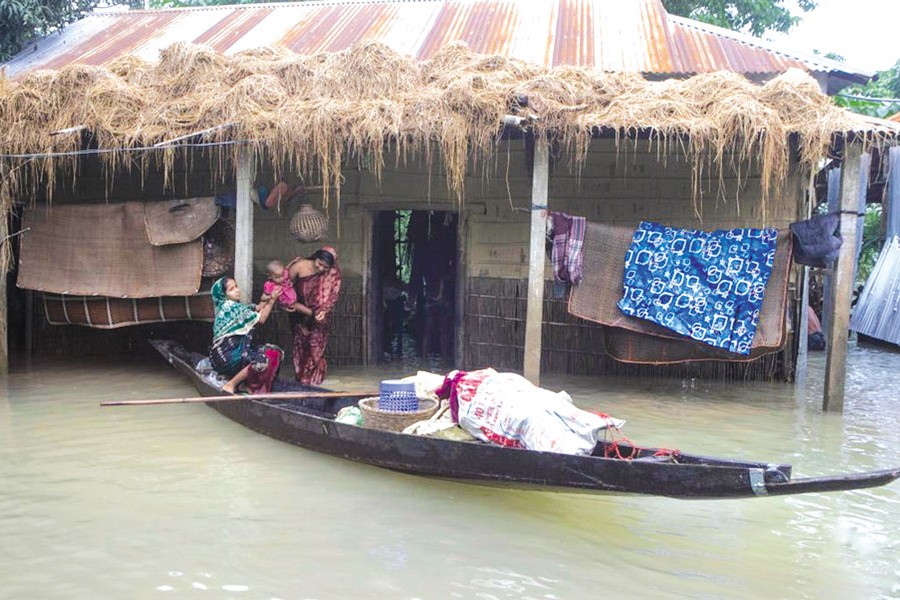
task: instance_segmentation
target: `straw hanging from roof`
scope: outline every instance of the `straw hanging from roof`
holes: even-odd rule
[[[853,131],[872,132],[872,125],[833,105],[807,74],[793,70],[760,87],[733,73],[702,74],[686,80],[648,81],[633,73],[603,73],[567,66],[548,69],[509,58],[477,55],[460,43],[448,45],[426,62],[402,56],[382,44],[368,43],[342,52],[300,57],[284,49],[261,49],[225,56],[201,46],[177,44],[163,50],[158,64],[152,65],[130,56],[117,59],[106,68],[73,65],[56,72],[36,71],[16,80],[0,79],[0,153],[10,169],[19,162],[8,155],[74,151],[80,148],[79,135],[50,135],[54,131],[81,125],[91,132],[100,149],[118,149],[101,157],[112,173],[137,148],[151,147],[158,142],[208,130],[205,141],[249,140],[257,151],[285,158],[298,174],[317,170],[323,179],[325,209],[331,196],[339,197],[343,162],[349,156],[364,156],[378,176],[384,163],[386,142],[396,145],[398,156],[420,153],[430,168],[437,148],[444,163],[448,186],[460,199],[468,161],[489,158],[496,147],[505,114],[516,110],[515,97],[528,97],[528,112],[540,117],[531,124],[538,139],[555,138],[583,164],[592,134],[601,126],[624,136],[647,130],[659,145],[678,144],[694,163],[696,193],[704,173],[724,173],[726,152],[761,165],[764,195],[784,180],[790,157],[789,134],[799,134],[802,161],[810,168],[826,153],[834,135]],[[19,196],[31,185],[53,186],[58,159],[44,158],[18,178],[12,193]],[[166,172],[171,171],[176,154],[167,148],[159,157]],[[225,169],[221,155],[238,152],[235,145],[219,150],[215,165]],[[235,127],[211,129],[232,122]]]

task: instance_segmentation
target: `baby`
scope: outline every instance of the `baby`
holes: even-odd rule
[[[267,266],[267,279],[264,285],[261,301],[264,302],[268,300],[276,289],[280,289],[281,293],[277,298],[277,303],[281,308],[286,310],[291,309],[297,301],[297,295],[290,278],[289,270],[278,260],[273,260]]]

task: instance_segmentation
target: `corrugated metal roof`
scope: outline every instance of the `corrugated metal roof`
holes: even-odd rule
[[[380,41],[400,53],[426,60],[447,43],[463,41],[475,52],[508,56],[547,66],[566,65],[584,66],[610,72],[638,72],[663,77],[677,77],[725,69],[756,77],[780,73],[794,66],[829,78],[829,91],[839,82],[867,81],[874,73],[850,70],[841,64],[819,58],[804,57],[777,49],[774,45],[752,37],[667,14],[659,0],[324,0],[318,1],[92,14],[24,51],[6,64],[7,75],[14,77],[32,69],[57,68],[73,63],[103,65],[120,55],[133,54],[150,61],[156,60],[159,50],[177,41],[207,44],[225,54],[258,47],[280,45],[302,54],[343,50],[361,41]]]

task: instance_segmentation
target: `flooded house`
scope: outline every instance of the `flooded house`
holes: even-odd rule
[[[400,311],[419,354],[438,356],[463,369],[489,365],[539,379],[540,373],[668,375],[791,381],[805,353],[805,274],[791,262],[788,224],[808,218],[815,199],[812,174],[823,156],[839,156],[845,163],[841,196],[851,205],[859,190],[859,159],[869,144],[882,144],[899,130],[894,124],[854,116],[832,105],[827,95],[873,76],[823,58],[796,56],[758,39],[667,14],[658,0],[624,3],[599,0],[438,0],[413,3],[387,0],[232,6],[94,14],[9,61],[0,94],[2,201],[6,237],[8,353],[140,352],[149,336],[175,336],[202,350],[210,341],[211,279],[232,270],[248,297],[258,298],[269,261],[309,255],[324,243],[336,248],[345,279],[327,350],[332,365],[365,365],[390,359]],[[698,230],[779,229],[779,250],[753,346],[740,356],[641,325],[614,310],[622,291],[623,255],[642,221]],[[552,212],[585,219],[583,281],[574,286],[559,285],[546,250]],[[842,254],[835,269],[834,340],[847,335],[851,257]],[[841,406],[843,357],[838,343],[829,352],[832,406]],[[265,325],[269,339],[289,349],[288,319],[281,313]],[[840,220],[843,237],[855,236],[856,216]]]

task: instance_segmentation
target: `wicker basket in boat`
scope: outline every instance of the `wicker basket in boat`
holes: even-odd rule
[[[432,399],[420,400],[419,409],[415,411],[385,411],[377,408],[379,397],[371,397],[360,400],[359,404],[363,417],[363,426],[366,427],[398,432],[419,421],[428,419],[437,411],[439,404],[437,400]]]
[[[294,238],[301,242],[311,242],[323,239],[326,235],[328,227],[328,217],[321,212],[313,208],[312,204],[302,204],[292,218],[290,225],[290,231]]]

